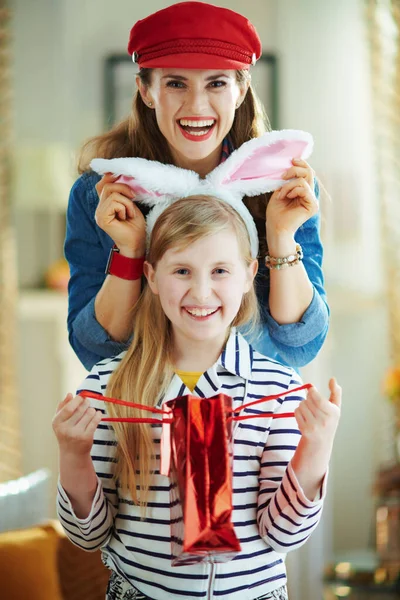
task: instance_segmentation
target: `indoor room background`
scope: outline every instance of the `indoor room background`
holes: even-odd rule
[[[305,547],[288,558],[291,600],[321,600],[323,571],[331,561],[369,560],[376,547],[377,472],[386,464],[397,460],[394,408],[382,391],[382,382],[396,352],[395,276],[389,268],[395,268],[400,238],[396,240],[390,202],[399,204],[398,174],[390,170],[391,156],[382,159],[382,140],[399,130],[398,116],[386,130],[379,118],[385,103],[381,94],[390,87],[390,68],[383,87],[378,64],[374,63],[374,7],[381,4],[381,23],[387,43],[387,60],[394,56],[395,26],[388,18],[391,3],[356,0],[230,0],[213,2],[243,13],[256,25],[269,61],[260,66],[255,88],[268,105],[274,128],[304,129],[313,135],[315,144],[310,162],[322,185],[321,204],[325,278],[331,312],[330,332],[321,354],[301,372],[304,380],[327,392],[327,380],[334,374],[343,389],[343,410],[329,475],[329,493],[320,527]],[[3,482],[45,467],[52,473],[44,512],[54,519],[57,475],[57,446],[50,424],[57,404],[68,391],[74,392],[86,374],[69,346],[66,329],[66,272],[62,260],[68,192],[77,176],[74,164],[81,142],[106,128],[111,104],[118,117],[129,112],[129,95],[134,88],[135,67],[131,62],[111,63],[110,56],[124,55],[130,27],[138,19],[171,3],[160,0],[115,0],[15,0],[8,3],[12,13],[7,27],[11,36],[10,53],[9,141],[12,158],[12,184],[7,195],[12,235],[17,247],[13,272],[18,285],[4,320],[1,354],[8,359],[8,371],[2,373],[0,405],[11,397],[13,434],[0,428],[0,446],[14,447],[2,472]],[[13,286],[13,277],[0,270],[3,297]],[[113,82],[112,94],[105,90],[105,81]],[[394,239],[393,253],[386,251]]]

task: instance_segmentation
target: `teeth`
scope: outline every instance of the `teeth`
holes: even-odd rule
[[[214,313],[218,309],[205,309],[196,308],[192,309],[186,309],[191,315],[201,317],[207,316]]]
[[[208,131],[207,130],[204,130],[196,132],[192,131],[190,134],[190,135],[197,136],[201,136],[205,135]]]
[[[216,121],[212,120],[192,121],[190,120],[182,119],[179,121],[181,126],[197,127],[198,128],[211,127],[214,123]]]

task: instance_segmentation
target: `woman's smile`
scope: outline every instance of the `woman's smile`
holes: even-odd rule
[[[185,138],[195,142],[207,140],[211,137],[216,125],[216,119],[212,117],[186,117],[177,120],[178,126]]]

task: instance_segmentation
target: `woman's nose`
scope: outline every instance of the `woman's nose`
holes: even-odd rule
[[[204,112],[204,111],[208,106],[208,100],[207,93],[204,91],[196,89],[193,89],[188,91],[186,98],[186,105],[187,109],[190,113],[189,117],[190,116],[201,116]]]

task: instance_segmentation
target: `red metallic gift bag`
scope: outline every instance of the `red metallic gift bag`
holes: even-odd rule
[[[163,424],[163,435],[169,438],[171,453],[170,475],[171,483],[171,520],[172,562],[173,566],[190,564],[198,562],[225,562],[231,560],[241,549],[232,524],[232,421],[226,418],[232,413],[232,398],[223,394],[209,398],[201,398],[190,395],[180,397],[166,403],[172,412],[172,423]],[[165,472],[165,463],[161,469]]]
[[[232,428],[233,422],[257,418],[283,418],[294,417],[294,413],[282,413],[266,412],[254,414],[239,414],[247,408],[310,388],[310,383],[255,400],[232,410],[232,398],[224,394],[219,394],[210,398],[202,398],[190,395],[179,397],[164,403],[162,409],[106,397],[91,391],[80,391],[81,397],[91,397],[107,402],[136,408],[153,413],[158,417],[103,417],[102,422],[162,423],[161,456],[160,474],[170,477],[171,517],[171,543],[172,565],[177,566],[202,562],[226,562],[232,559],[241,549],[232,524],[233,437]]]

